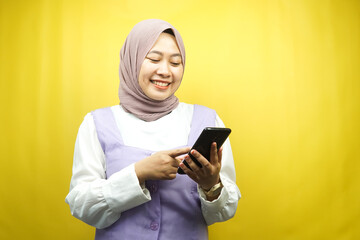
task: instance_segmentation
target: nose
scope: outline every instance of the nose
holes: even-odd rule
[[[170,71],[168,63],[165,61],[163,61],[158,65],[157,74],[162,76],[165,77],[169,77],[170,75]]]

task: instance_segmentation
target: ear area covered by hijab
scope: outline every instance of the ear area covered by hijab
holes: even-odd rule
[[[152,99],[145,95],[138,82],[138,78],[141,66],[147,54],[155,43],[159,36],[164,30],[171,29],[175,36],[176,41],[180,51],[183,65],[185,68],[185,48],[180,34],[172,25],[165,21],[157,19],[150,19],[139,22],[135,25],[127,37],[123,46],[120,52],[120,62],[119,73],[120,81],[119,94],[120,104],[123,108],[126,111],[145,121],[154,121],[166,115],[178,106],[179,102],[178,98],[174,94],[164,100],[160,101]]]

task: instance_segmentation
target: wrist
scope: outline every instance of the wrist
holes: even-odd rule
[[[209,190],[206,190],[202,189],[205,195],[208,200],[213,200],[217,198],[220,194],[223,187],[222,182],[221,184],[221,180],[220,182],[211,187]]]
[[[135,166],[135,172],[139,181],[140,185],[143,184],[144,184],[144,183],[146,179],[144,175],[144,171],[143,173],[142,168],[140,162],[136,162],[134,168]]]
[[[212,187],[221,182],[221,180],[219,176],[218,177],[216,182],[215,180],[215,183],[204,185],[200,185],[201,188],[205,191],[209,191]]]

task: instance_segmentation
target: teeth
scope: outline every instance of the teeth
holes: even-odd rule
[[[152,83],[156,84],[156,85],[164,87],[169,85],[170,83],[159,82],[157,81],[152,81]]]

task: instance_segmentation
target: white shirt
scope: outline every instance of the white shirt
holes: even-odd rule
[[[73,164],[73,174],[70,185],[70,191],[65,200],[69,205],[73,216],[97,228],[104,228],[109,226],[120,218],[122,212],[147,202],[151,200],[150,192],[144,186],[140,186],[133,164],[112,175],[107,179],[105,173],[106,165],[105,156],[98,139],[92,114],[88,112],[81,125],[76,139]],[[124,111],[120,105],[113,106],[111,109],[125,145],[153,151],[159,151],[173,149],[179,146],[187,145],[193,113],[193,105],[181,103],[171,113],[157,120],[149,122],[144,121]],[[203,191],[198,187],[201,204],[202,213],[208,225],[230,219],[235,214],[238,201],[241,195],[236,183],[233,157],[229,140],[223,144],[222,165],[220,176],[223,186],[220,196],[212,202],[207,201]],[[216,127],[224,127],[223,121],[216,115]],[[167,136],[176,136],[171,139]]]

